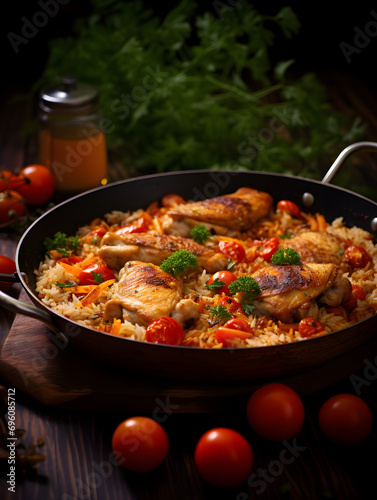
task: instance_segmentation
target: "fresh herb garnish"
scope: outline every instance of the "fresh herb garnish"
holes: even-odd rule
[[[251,314],[254,309],[254,305],[252,303],[255,297],[259,295],[261,291],[259,286],[255,279],[249,276],[241,276],[236,280],[232,282],[228,285],[229,292],[233,295],[240,292],[244,294],[241,304],[246,314]]]
[[[232,318],[232,316],[226,307],[222,305],[217,305],[213,307],[207,306],[206,305],[206,309],[210,312],[212,319],[215,323],[213,324],[215,324],[223,320],[228,320]]]
[[[229,270],[233,269],[236,264],[234,260],[230,259],[228,259],[227,271],[228,270]]]
[[[80,242],[78,236],[68,236],[62,232],[57,232],[52,238],[46,237],[43,242],[43,243],[49,253],[52,249],[57,251],[65,256],[70,256],[71,254],[76,252],[79,246]]]
[[[286,233],[279,236],[281,237],[279,238],[284,239],[290,239],[294,236],[288,233]]]
[[[69,281],[65,283],[62,283],[58,281],[56,282],[56,286],[58,286],[62,288],[70,288],[76,286],[78,285],[74,282],[69,282]]]
[[[207,227],[203,225],[196,225],[191,229],[190,234],[196,243],[202,244],[204,241],[208,240],[211,236],[211,234]]]
[[[278,249],[273,255],[271,259],[271,263],[275,265],[296,265],[300,264],[301,260],[300,254],[292,248],[289,247],[287,248]]]
[[[218,278],[216,278],[213,282],[209,284],[207,283],[205,286],[205,288],[214,292],[215,293],[217,293],[217,291],[225,286],[225,283]]]
[[[160,269],[172,275],[179,275],[188,268],[195,268],[198,264],[197,257],[193,253],[188,251],[184,249],[180,249],[172,254],[160,264]]]
[[[91,274],[96,282],[99,284],[101,284],[103,281],[103,277],[102,275],[98,273],[92,272]]]

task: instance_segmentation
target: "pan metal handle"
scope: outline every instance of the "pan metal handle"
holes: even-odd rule
[[[55,325],[51,316],[48,312],[35,306],[16,299],[5,293],[0,290],[0,305],[10,311],[31,317],[40,321],[47,325],[51,332],[51,338],[56,345],[61,349],[63,349],[68,345],[69,341],[68,337]]]
[[[377,151],[377,142],[362,141],[352,144],[344,149],[338,156],[326,174],[323,178],[321,182],[324,183],[329,183],[337,172],[340,167],[347,158],[353,153],[360,150],[371,151]]]

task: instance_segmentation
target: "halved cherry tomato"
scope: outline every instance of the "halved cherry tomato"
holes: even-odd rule
[[[237,278],[235,274],[229,271],[220,271],[216,273],[208,280],[207,285],[211,285],[215,280],[219,280],[219,281],[224,283],[224,286],[221,288],[216,288],[216,292],[220,294],[224,293],[227,295],[231,295],[229,291],[228,286],[231,282],[235,281]]]
[[[245,250],[243,245],[234,240],[229,241],[223,240],[219,242],[219,251],[224,254],[227,258],[232,260],[237,263],[243,262],[245,260],[246,254]]]
[[[279,239],[274,237],[266,240],[260,240],[262,241],[255,240],[253,243],[258,245],[257,252],[257,256],[262,257],[265,261],[269,262],[274,254],[277,250],[279,245]]]
[[[298,327],[299,335],[300,333],[301,337],[307,338],[322,332],[325,332],[325,328],[323,324],[313,318],[308,317],[301,320]]]
[[[105,264],[100,263],[96,263],[90,265],[82,270],[79,275],[80,285],[97,285],[103,282],[114,278],[114,274],[112,270]]]
[[[8,190],[0,193],[0,224],[9,222],[25,214],[26,209],[23,198],[19,193],[11,190]]]
[[[106,234],[107,230],[104,226],[100,226],[95,229],[91,231],[85,236],[85,240],[93,244],[95,244],[99,243],[103,236]]]
[[[195,464],[200,476],[208,483],[215,487],[226,488],[236,487],[246,479],[251,472],[254,460],[252,449],[249,443],[241,434],[234,430],[229,428],[220,427],[209,430],[202,435],[196,446],[194,456]]]
[[[218,342],[223,344],[225,348],[226,347],[232,347],[232,341],[237,339],[244,340],[253,337],[253,330],[246,320],[242,318],[233,318],[228,321],[221,327],[216,330],[215,337]]]
[[[301,399],[295,391],[286,385],[278,383],[272,383],[263,386],[255,391],[251,396],[247,404],[247,417],[251,426],[257,434],[264,438],[274,441],[281,441],[291,439],[299,433],[304,423],[305,413],[304,407]]]
[[[287,212],[294,217],[298,218],[299,219],[303,219],[303,217],[299,208],[295,203],[289,200],[282,200],[278,202],[276,207],[278,210]]]
[[[366,296],[366,295],[359,285],[352,285],[352,293],[350,298],[345,304],[344,302],[344,307],[347,309],[354,309],[357,305],[357,301],[360,300],[365,300]]]
[[[16,265],[14,260],[9,257],[4,255],[0,255],[0,273],[7,274],[13,274],[16,270]],[[0,290],[2,291],[6,291],[10,289],[11,288],[13,284],[11,283],[2,283],[4,284],[0,284]]]
[[[58,260],[59,263],[63,262],[70,265],[74,265],[74,264],[82,261],[83,260],[81,257],[74,255],[69,256],[71,257],[64,257]]]
[[[136,223],[125,226],[115,231],[115,234],[122,235],[120,234],[142,233],[147,231],[153,219],[151,215],[149,213],[145,212],[138,218],[138,219]]]
[[[162,206],[166,208],[171,208],[177,205],[184,204],[187,202],[178,194],[171,193],[171,194],[166,195],[162,198],[161,203]]]
[[[366,266],[368,262],[372,261],[372,257],[370,255],[362,246],[351,245],[346,248],[344,255],[344,260],[351,265],[356,268],[362,268]]]
[[[21,194],[27,204],[33,206],[41,206],[47,203],[51,199],[54,192],[54,182],[53,177],[49,169],[43,165],[33,164],[23,168],[18,175],[12,178],[9,182],[10,188],[15,190]]]
[[[113,433],[112,440],[112,448],[116,459],[120,465],[129,470],[136,472],[148,472],[156,468],[164,461],[169,449],[169,440],[165,431],[161,425],[151,418],[140,416],[136,416],[127,419],[120,423]]]
[[[336,395],[327,400],[320,409],[318,417],[321,430],[328,438],[337,443],[345,445],[356,445],[366,440],[372,429],[372,414],[370,408],[362,399],[355,395],[346,393]]]
[[[147,328],[145,338],[147,342],[159,344],[175,345],[179,345],[183,342],[185,335],[184,331],[182,327],[177,321],[170,317],[163,316],[153,321]]]
[[[227,309],[231,315],[235,315],[238,313],[242,313],[243,311],[242,305],[238,302],[233,297],[227,296],[222,296],[219,301],[219,305],[222,305],[227,308]]]

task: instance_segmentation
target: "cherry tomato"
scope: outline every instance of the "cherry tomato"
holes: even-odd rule
[[[164,460],[167,455],[169,448],[169,440],[165,431],[161,425],[154,420],[147,417],[137,416],[125,420],[118,425],[113,434],[112,439],[112,448],[116,458],[120,465],[129,470],[136,472],[148,472],[159,466]]]
[[[107,230],[104,226],[100,226],[91,231],[85,236],[85,240],[90,243],[95,244],[99,243],[104,235],[106,234]]]
[[[9,222],[25,214],[26,208],[22,196],[17,192],[10,190],[0,193],[0,224]]]
[[[304,407],[301,399],[295,391],[286,385],[277,383],[273,383],[261,387],[254,392],[249,399],[247,405],[247,417],[251,426],[257,434],[264,438],[274,441],[281,441],[291,439],[299,433],[304,423],[305,413]]]
[[[352,285],[352,292],[351,296],[349,300],[343,304],[346,309],[354,309],[357,305],[357,301],[360,300],[365,300],[366,296],[366,295],[360,286],[356,285]]]
[[[231,315],[235,315],[238,313],[242,313],[243,311],[242,305],[238,302],[233,297],[223,296],[225,297],[221,297],[219,301],[219,305],[222,305],[227,308],[227,309]]]
[[[4,255],[0,255],[0,273],[7,274],[13,274],[16,270],[16,265],[13,259],[10,258]],[[0,290],[2,291],[6,291],[10,289],[12,285],[12,283],[2,283],[4,284],[0,284]]]
[[[351,245],[346,248],[344,255],[344,261],[350,264],[356,268],[362,268],[366,266],[368,262],[372,261],[372,257],[370,255],[362,246]]]
[[[163,316],[153,321],[147,328],[145,338],[147,342],[159,344],[178,345],[182,344],[184,339],[185,335],[184,331],[182,327],[177,321],[170,317]]]
[[[49,169],[43,165],[33,164],[25,167],[21,170],[18,176],[11,179],[10,183],[10,187],[20,193],[25,200],[26,204],[33,206],[41,206],[47,203],[51,199],[54,192],[54,182],[53,177]]]
[[[216,330],[215,337],[218,342],[223,344],[225,348],[226,347],[232,347],[232,341],[237,339],[244,340],[253,337],[253,330],[246,320],[242,318],[233,318],[228,321],[221,327]]]
[[[225,284],[222,288],[216,288],[216,292],[220,294],[224,293],[227,295],[231,295],[229,291],[228,286],[229,284],[237,279],[236,275],[231,272],[227,271],[220,271],[216,273],[208,280],[207,285],[211,284],[217,279]]]
[[[308,317],[303,319],[299,322],[298,330],[301,337],[307,338],[312,337],[312,336],[325,331],[325,328],[323,324],[313,318]]]
[[[289,200],[282,200],[278,202],[276,207],[278,210],[287,212],[294,217],[301,219],[303,218],[300,210],[298,206],[293,202]]]
[[[219,251],[224,254],[227,258],[232,260],[237,263],[243,262],[245,260],[246,254],[245,250],[242,244],[238,243],[238,242],[233,240],[229,241],[223,240],[219,242]]]
[[[257,256],[262,257],[265,261],[269,262],[271,259],[273,255],[277,250],[279,245],[279,240],[274,237],[269,239],[260,241],[256,241],[255,243],[258,244],[257,252]]]
[[[347,445],[356,445],[364,441],[370,433],[372,428],[372,414],[370,409],[366,403],[359,397],[351,394],[338,394],[327,400],[322,406],[319,412],[319,424],[322,431],[328,438],[337,443]]]
[[[247,440],[239,433],[232,429],[219,427],[210,430],[203,434],[196,445],[194,457],[196,467],[202,479],[213,486],[223,488],[231,488],[237,486],[247,479],[251,471],[254,459],[251,447]]]
[[[97,285],[102,282],[112,279],[114,279],[114,274],[112,270],[105,264],[100,263],[96,263],[90,265],[82,270],[79,275],[80,285]]]
[[[177,205],[183,204],[187,203],[186,202],[180,195],[172,193],[164,196],[161,201],[161,205],[166,208],[172,208]]]

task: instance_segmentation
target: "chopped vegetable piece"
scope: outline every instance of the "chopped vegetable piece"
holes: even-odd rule
[[[298,329],[300,336],[306,338],[311,337],[317,334],[326,333],[327,333],[323,324],[320,322],[314,319],[315,318],[305,318],[304,319],[300,321]]]
[[[189,268],[195,268],[198,264],[197,257],[193,253],[188,251],[184,249],[180,249],[171,255],[161,263],[160,268],[163,271],[173,275],[179,275],[184,271]]]
[[[76,304],[76,307],[83,307],[88,305],[94,302],[101,295],[102,291],[103,291],[117,281],[114,279],[112,279],[95,286],[81,301]]]
[[[368,263],[372,261],[372,258],[368,252],[361,246],[351,245],[347,247],[344,253],[344,260],[351,265],[356,268],[361,268],[365,267]]]
[[[236,275],[228,271],[219,271],[210,278],[205,286],[207,289],[211,290],[215,293],[225,293],[226,295],[230,295],[228,285],[237,279]]]
[[[185,335],[184,331],[182,327],[177,321],[170,317],[163,316],[153,321],[147,328],[145,338],[147,342],[159,344],[176,345],[181,345],[184,339]]]
[[[223,240],[219,244],[219,248],[220,252],[233,261],[237,263],[243,262],[246,257],[246,253],[243,245],[234,240],[227,241]]]
[[[277,203],[277,208],[278,210],[287,212],[292,216],[299,219],[303,219],[303,217],[299,208],[295,203],[289,200],[282,200]]]
[[[258,245],[257,252],[257,256],[262,257],[265,261],[269,262],[271,259],[273,255],[277,250],[279,245],[279,240],[274,237],[269,239],[260,241],[255,241],[254,243]]]
[[[277,265],[296,265],[300,264],[301,260],[300,254],[292,248],[285,248],[279,249],[275,252],[271,258],[271,263]]]

